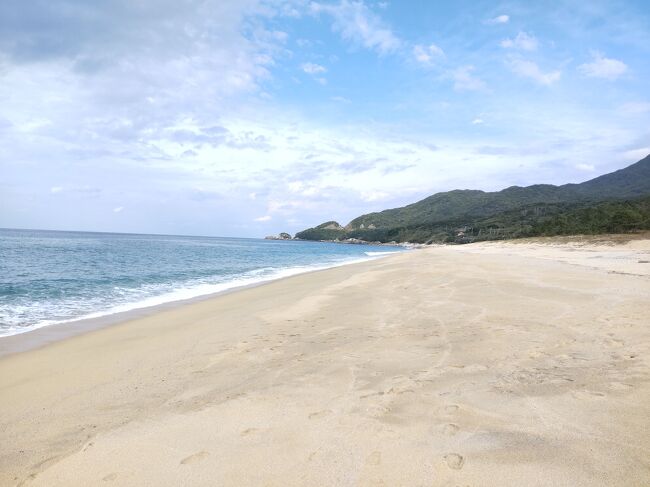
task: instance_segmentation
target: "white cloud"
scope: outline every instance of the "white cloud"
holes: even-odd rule
[[[604,57],[602,53],[594,52],[592,55],[593,61],[590,63],[586,63],[579,66],[578,69],[583,75],[590,77],[603,78],[603,79],[614,80],[624,74],[627,70],[627,65],[621,61],[616,59]]]
[[[303,181],[293,181],[287,184],[289,192],[300,195],[300,196],[311,197],[319,195],[321,192],[321,188],[317,185]]]
[[[475,118],[471,123],[474,125],[482,124],[484,123],[483,119],[479,118]]]
[[[302,63],[301,68],[305,73],[313,75],[327,72],[327,68],[321,65],[314,63],[309,62],[307,63]]]
[[[434,44],[431,44],[427,46],[421,45],[415,45],[413,49],[413,54],[416,60],[420,63],[428,65],[433,63],[437,59],[444,58],[445,56],[444,52],[441,48]]]
[[[432,85],[413,86],[413,92],[380,100],[376,108],[388,108],[404,100],[405,111],[384,116],[377,110],[360,121],[345,95],[364,105],[346,83],[324,90],[316,83],[322,73],[304,75],[300,64],[311,59],[335,70],[331,49],[343,56],[340,44],[323,46],[315,37],[312,46],[321,56],[291,57],[283,33],[260,32],[284,22],[249,17],[239,0],[202,0],[194,10],[172,0],[165,5],[178,6],[178,11],[139,19],[129,15],[114,16],[105,28],[97,29],[99,39],[87,39],[88,27],[71,31],[65,53],[36,62],[7,55],[1,62],[0,163],[3,167],[0,200],[11,202],[35,201],[28,219],[14,209],[13,221],[1,214],[3,226],[71,226],[93,230],[118,222],[113,230],[179,233],[253,234],[269,225],[294,232],[302,228],[287,228],[285,222],[298,219],[303,228],[333,218],[343,222],[368,211],[410,203],[433,192],[462,187],[497,189],[516,183],[565,182],[565,172],[575,177],[577,161],[594,162],[600,169],[628,149],[647,146],[646,125],[621,113],[648,113],[648,104],[632,104],[611,112],[612,117],[595,117],[593,105],[558,110],[555,99],[498,86],[489,75],[491,66],[445,65],[446,85],[433,100],[427,96]],[[323,10],[320,20],[357,46],[371,48],[365,56],[397,50],[415,64],[415,47],[391,35],[345,34],[344,21]],[[275,96],[293,75],[304,82],[308,75],[314,82],[301,86],[319,94],[338,118],[301,104],[303,89],[293,99]],[[495,147],[513,143],[520,151],[475,151],[483,144],[480,117],[487,116]],[[409,112],[409,104],[425,107],[431,102],[440,116],[427,118],[425,131],[414,130],[420,115]],[[337,8],[360,9],[373,18],[377,2],[321,0]],[[452,91],[485,90],[494,89],[488,107],[478,107],[473,96],[455,95]],[[647,101],[645,92],[624,92],[608,101]],[[405,67],[401,59],[383,60],[380,74]],[[437,51],[422,43],[423,61],[438,62]],[[90,2],[88,7],[93,13],[96,5],[130,6],[132,2]],[[87,57],[100,65],[93,73],[77,63]],[[0,47],[13,46],[11,35],[0,31]],[[526,71],[547,82],[554,77],[537,69]],[[570,161],[553,171],[543,164],[554,160]],[[39,35],[28,34],[14,38],[37,42]],[[274,9],[278,2],[264,1],[265,8]],[[301,9],[309,9],[309,2],[296,0]],[[49,0],[55,5],[68,5],[68,0]],[[287,25],[287,32],[299,32],[298,26]],[[115,206],[124,210],[107,219]],[[414,39],[428,32],[408,32]],[[41,117],[52,123],[33,125]],[[413,75],[407,68],[399,77]],[[375,76],[374,68],[363,75]]]
[[[176,2],[127,2],[92,2],[79,9],[64,0],[51,0],[45,9],[35,9],[19,2],[13,7],[16,11],[16,32],[12,34],[0,28],[0,97],[3,115],[11,119],[13,132],[9,138],[0,130],[1,158],[32,161],[38,169],[31,172],[35,180],[47,165],[75,172],[78,166],[99,166],[103,158],[113,158],[116,167],[142,165],[145,160],[159,166],[170,160],[158,143],[172,128],[190,117],[205,126],[217,125],[221,116],[248,97],[257,97],[285,38],[284,34],[258,27],[253,35],[243,31],[242,24],[254,14],[251,2],[212,0],[182,7]],[[89,183],[97,184],[99,170],[83,170],[84,176],[64,187],[66,194]],[[174,157],[195,156],[199,148],[189,143]],[[23,127],[30,127],[30,133],[17,132]]]
[[[53,123],[49,120],[45,119],[41,117],[37,117],[32,119],[27,120],[22,123],[16,124],[15,128],[20,131],[29,132],[36,131]]]
[[[589,172],[591,172],[595,170],[595,166],[591,164],[581,163],[580,163],[576,165],[576,168],[582,171]]]
[[[495,24],[504,24],[509,22],[510,18],[508,15],[503,14],[495,17],[491,19],[488,19],[485,23],[494,25]]]
[[[65,187],[61,186],[54,186],[50,188],[50,193],[54,194],[61,193],[71,194],[78,195],[95,196],[102,192],[102,189],[95,187],[87,185],[83,185],[79,186],[69,186]]]
[[[650,154],[650,146],[631,150],[629,150],[624,153],[624,157],[631,162],[636,162],[644,158]]]
[[[283,198],[279,200],[272,199],[268,203],[268,211],[271,213],[278,214],[280,218],[295,215],[295,213],[313,208],[310,199],[298,199],[288,200]]]
[[[511,49],[515,49],[527,51],[533,51],[537,49],[538,45],[538,40],[533,36],[526,33],[527,32],[520,31],[515,38],[511,39],[512,38],[505,39],[500,42],[501,47]]]
[[[385,192],[379,191],[369,191],[365,192],[361,192],[361,199],[366,202],[375,202],[385,200],[389,198],[390,194]]]
[[[625,104],[621,107],[621,111],[626,114],[642,114],[650,112],[650,102],[631,102]]]
[[[548,86],[558,81],[561,76],[561,71],[557,70],[544,73],[537,64],[531,61],[518,58],[511,58],[508,62],[510,69],[516,74],[520,76],[529,78],[543,85],[547,85]]]
[[[118,207],[114,207],[112,211],[115,213],[119,213],[123,211],[124,209],[124,207],[120,206]]]
[[[452,74],[452,78],[454,79],[454,89],[457,91],[480,91],[486,89],[485,83],[479,78],[472,75],[472,72],[475,70],[474,66],[468,65],[456,69]]]
[[[397,50],[402,44],[401,40],[396,36],[388,26],[361,1],[342,0],[337,4],[326,4],[315,2],[311,3],[311,11],[315,14],[325,13],[333,18],[333,29],[339,33],[343,39],[361,45],[366,48],[375,50],[382,54],[386,54]]]

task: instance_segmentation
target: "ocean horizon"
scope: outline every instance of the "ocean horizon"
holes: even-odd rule
[[[371,245],[346,245],[326,242],[286,241],[246,238],[49,230],[0,229],[0,338],[49,326],[108,316],[114,314],[212,295],[239,287],[253,285],[293,275],[372,259],[403,250],[402,248]]]

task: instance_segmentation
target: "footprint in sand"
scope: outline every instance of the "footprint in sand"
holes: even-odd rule
[[[102,481],[107,482],[115,480],[118,476],[117,473],[110,473],[102,478]]]
[[[463,468],[464,462],[464,458],[460,455],[456,453],[451,453],[444,456],[445,461],[448,467],[455,470],[459,470]]]
[[[191,464],[202,460],[206,458],[210,454],[206,451],[200,451],[185,458],[180,461],[180,464],[183,465]]]
[[[400,395],[410,393],[414,393],[414,390],[409,388],[393,387],[391,387],[387,392],[387,394],[398,395]]]
[[[571,393],[575,398],[582,399],[601,399],[607,395],[602,392],[590,390],[581,390],[579,391],[575,391]]]
[[[449,413],[454,413],[458,411],[459,410],[459,406],[455,404],[451,404],[444,407],[444,412]]]
[[[456,434],[459,430],[459,426],[453,423],[448,423],[450,424],[446,424],[443,428],[443,432],[447,435],[452,436]]]
[[[623,391],[628,390],[634,387],[632,384],[617,382],[611,382],[609,385],[610,389],[614,390],[615,391]]]
[[[310,413],[308,416],[309,419],[317,419],[328,415],[332,413],[332,411],[328,409],[324,410],[323,410]]]
[[[377,404],[368,406],[366,409],[368,415],[375,418],[379,418],[391,412],[391,408],[388,406],[384,406]]]
[[[597,391],[587,390],[586,393],[592,396],[599,397],[605,397],[606,395],[605,393]]]
[[[442,434],[449,436],[453,436],[457,434],[460,430],[459,425],[452,423],[448,423],[446,424],[435,424],[430,427],[429,430],[432,435],[438,437]]]
[[[378,391],[374,392],[368,393],[364,395],[359,395],[360,399],[364,399],[375,396],[381,396],[385,394],[384,391]]]
[[[381,462],[381,452],[377,451],[375,451],[368,457],[367,461],[367,465],[379,465]]]

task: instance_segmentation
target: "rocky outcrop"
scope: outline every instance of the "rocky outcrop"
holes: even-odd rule
[[[266,236],[265,239],[270,240],[292,240],[292,236],[288,233],[284,232],[282,232],[278,235]]]
[[[319,225],[317,228],[321,229],[330,230],[343,230],[343,227],[337,222],[333,221],[331,222],[327,222],[324,224]]]

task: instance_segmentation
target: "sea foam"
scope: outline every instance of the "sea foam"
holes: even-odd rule
[[[8,236],[4,230],[0,232],[0,250],[7,250],[13,257],[13,267],[0,282],[0,337],[13,335],[48,326],[82,321],[205,297],[247,286],[255,285],[290,276],[378,258],[395,252],[366,251],[367,247],[308,242],[272,242],[249,239],[224,239],[197,237],[128,236],[111,234],[92,234],[65,232],[27,232],[13,231]],[[11,275],[22,277],[11,282]],[[43,272],[39,274],[39,263]]]

